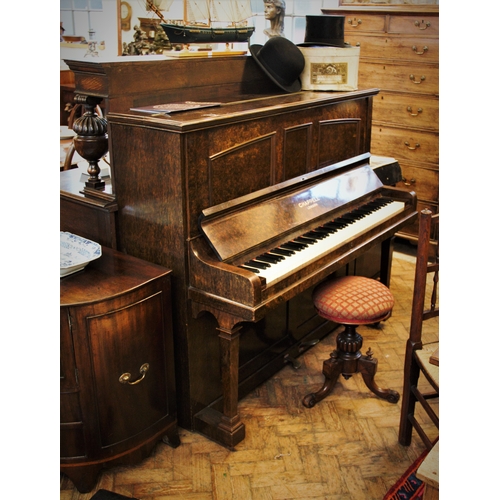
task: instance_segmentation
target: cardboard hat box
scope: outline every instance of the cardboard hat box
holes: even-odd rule
[[[357,90],[358,86],[358,71],[359,65],[360,47],[341,47],[323,46],[303,47],[299,46],[305,60],[305,64],[304,69],[300,76],[302,86],[302,90],[345,91]]]

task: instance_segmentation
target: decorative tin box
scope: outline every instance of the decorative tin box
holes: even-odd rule
[[[344,91],[358,90],[358,71],[359,65],[360,47],[326,47],[322,46],[304,47],[299,47],[305,59],[305,66],[300,78],[303,90]]]

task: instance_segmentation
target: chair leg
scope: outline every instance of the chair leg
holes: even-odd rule
[[[401,445],[408,446],[411,444],[413,425],[409,417],[414,415],[416,403],[416,397],[411,388],[417,386],[420,373],[419,367],[413,356],[413,351],[414,347],[409,340],[407,343],[407,350],[405,358],[405,368],[403,394],[401,406],[401,413],[399,433],[399,441]]]

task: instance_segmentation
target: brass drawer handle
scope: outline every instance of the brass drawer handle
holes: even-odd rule
[[[407,179],[404,177],[402,177],[402,181],[404,182],[404,185],[409,186],[414,185],[416,182],[416,180],[412,178],[408,183]]]
[[[405,141],[405,143],[404,143],[406,147],[410,150],[415,150],[420,147],[420,144],[416,142],[414,147],[411,147],[409,142]]]
[[[431,23],[428,21],[421,20],[423,21],[419,22],[421,21],[415,21],[415,26],[419,28],[421,30],[425,30],[431,26]]]
[[[412,50],[418,55],[422,55],[429,50],[427,46],[424,46],[422,50],[423,51],[418,51],[417,47],[414,45],[413,47],[412,45]]]
[[[417,110],[417,113],[413,113],[412,108],[413,107],[409,106],[408,105],[407,110],[411,117],[412,116],[417,116],[424,111],[423,110],[423,109],[419,107]]]
[[[140,378],[132,382],[130,381],[131,377],[131,373],[123,373],[119,378],[119,382],[123,384],[134,385],[135,385],[141,382],[145,377],[149,369],[149,365],[148,363],[144,363],[140,368],[139,372],[143,375]]]
[[[361,19],[356,19],[356,18],[353,20],[349,18],[347,22],[353,27],[356,27],[363,23]]]
[[[419,84],[423,82],[426,78],[425,75],[423,75],[420,77],[420,81],[416,81],[415,78],[416,77],[412,74],[410,75],[409,76],[410,80],[415,84]]]

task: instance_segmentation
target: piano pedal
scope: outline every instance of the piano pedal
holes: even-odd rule
[[[303,342],[300,344],[298,349],[300,354],[301,353],[304,352],[307,348],[311,347],[319,343],[319,339],[313,339],[313,340],[305,342]]]
[[[286,354],[283,359],[285,364],[287,363],[291,363],[294,369],[296,370],[300,368],[301,367],[301,363],[296,359],[292,357],[288,354]]]

